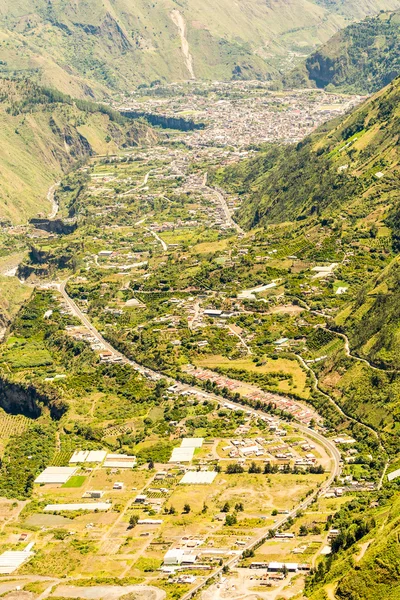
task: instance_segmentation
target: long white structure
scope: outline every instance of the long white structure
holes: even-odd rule
[[[44,509],[45,512],[52,512],[75,511],[85,510],[90,511],[106,511],[110,509],[112,505],[111,503],[103,502],[96,502],[97,503],[61,504],[51,504],[47,505]]]
[[[202,438],[184,438],[181,443],[181,448],[201,448],[203,444],[204,439]]]
[[[78,469],[78,467],[48,467],[35,479],[35,483],[40,484],[63,484],[67,482],[75,473]]]
[[[194,452],[194,448],[184,448],[180,447],[178,448],[174,448],[172,452],[171,458],[169,460],[170,464],[172,462],[190,462],[193,458]]]
[[[0,555],[0,574],[11,574],[31,558],[34,554],[31,550],[33,543],[30,543],[24,550],[20,551],[6,551]]]
[[[137,463],[136,457],[132,455],[120,454],[107,454],[106,458],[103,464],[103,467],[108,468],[133,468]]]
[[[69,461],[70,464],[85,463],[102,463],[107,455],[107,451],[103,450],[76,450]]]
[[[183,477],[179,483],[182,484],[196,485],[197,484],[212,484],[218,473],[214,471],[196,471],[194,472],[189,472],[185,473]]]
[[[394,471],[390,473],[389,473],[387,477],[388,481],[392,481],[397,478],[400,477],[400,469]]]

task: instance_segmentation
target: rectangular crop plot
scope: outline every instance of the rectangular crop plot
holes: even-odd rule
[[[82,486],[86,478],[85,476],[77,475],[75,475],[70,478],[67,482],[63,484],[62,488],[78,488]]]

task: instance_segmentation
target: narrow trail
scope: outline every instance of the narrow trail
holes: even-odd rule
[[[144,228],[161,244],[164,251],[165,253],[168,249],[168,244],[164,241],[162,240],[158,234],[147,227]]]
[[[308,364],[304,360],[299,354],[294,354],[304,368],[312,375],[313,381],[313,386],[314,390],[323,395],[335,408],[340,414],[348,420],[364,427],[374,435],[377,439],[380,447],[383,452],[384,449],[381,443],[380,438],[377,432],[373,429],[364,423],[346,414],[343,410],[335,401],[332,397],[321,389],[318,377]]]
[[[152,173],[156,170],[154,169],[150,169],[145,175],[143,182],[143,183],[120,194],[120,197],[123,197],[129,195],[134,192],[143,189],[147,184],[151,173]]]
[[[228,328],[232,333],[234,335],[238,338],[241,344],[246,350],[248,355],[252,355],[253,354],[251,349],[247,344],[241,335],[234,330],[232,326],[228,325]]]
[[[352,359],[365,364],[372,369],[377,371],[381,371],[387,373],[399,373],[400,371],[396,369],[386,369],[378,367],[367,360],[356,355],[351,353],[350,343],[349,338],[344,334],[328,327],[323,327],[320,325],[317,326],[321,328],[326,330],[343,339],[345,343],[344,348],[346,356]],[[330,315],[325,314],[320,311],[313,310],[305,301],[295,296],[291,297],[299,301],[299,306],[306,310],[310,313],[325,318],[330,318]]]
[[[59,208],[59,204],[56,202],[55,197],[55,192],[57,188],[60,184],[60,182],[57,182],[50,187],[48,192],[47,195],[47,199],[52,205],[52,209],[48,216],[48,219],[53,220],[54,220],[57,215]]]
[[[208,178],[208,173],[206,172],[203,179],[202,186],[217,197],[222,208],[227,222],[229,226],[236,230],[239,234],[244,235],[245,233],[243,229],[233,220],[231,212],[228,206],[225,198],[223,194],[219,189],[212,187],[207,184]]]
[[[389,466],[390,461],[388,460],[385,464],[381,477],[378,484],[377,489],[379,490],[382,488],[384,477],[386,473]]]
[[[194,71],[193,62],[193,58],[190,52],[190,48],[189,43],[186,36],[186,32],[187,28],[183,15],[175,8],[170,15],[171,19],[178,29],[181,41],[181,45],[182,53],[184,57],[185,65],[187,69],[192,80],[196,79]]]

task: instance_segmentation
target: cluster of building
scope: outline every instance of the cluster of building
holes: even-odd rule
[[[300,422],[304,424],[309,425],[312,420],[320,420],[317,414],[308,407],[300,402],[270,392],[266,392],[250,384],[246,384],[249,389],[249,393],[245,394],[248,399],[261,402],[265,404],[273,404],[276,408],[291,414]],[[202,381],[209,380],[216,383],[219,388],[228,388],[228,390],[233,392],[243,387],[243,383],[239,381],[217,373],[213,371],[191,365],[187,365],[184,370]],[[234,407],[228,404],[227,408]]]
[[[224,82],[212,82],[213,95],[195,94],[186,89],[183,91],[178,84],[174,87],[176,95],[170,92],[168,97],[148,97],[144,102],[142,97],[136,99],[135,93],[123,108],[127,110],[133,110],[166,116],[178,116],[187,112],[196,114],[196,121],[208,125],[203,129],[198,129],[189,134],[189,144],[194,148],[213,146],[241,148],[262,142],[280,142],[291,143],[302,139],[321,123],[344,113],[362,100],[360,96],[346,97],[321,91],[300,90],[283,93],[277,93],[268,89],[268,83],[258,82],[256,89],[252,82],[229,83],[229,88]]]

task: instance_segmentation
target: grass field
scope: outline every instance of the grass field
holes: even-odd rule
[[[61,487],[66,488],[77,488],[81,487],[84,483],[87,477],[78,475],[77,476],[73,476]]]
[[[250,371],[254,373],[265,374],[281,371],[293,377],[293,387],[290,380],[279,381],[277,387],[279,391],[283,393],[292,391],[306,399],[309,397],[309,390],[306,383],[306,374],[297,361],[284,358],[278,358],[277,360],[265,359],[265,364],[258,366],[249,358],[241,358],[234,361],[220,355],[209,355],[196,360],[197,366],[211,369],[220,368],[225,368]]]
[[[197,244],[190,249],[193,254],[207,254],[219,251],[225,250],[228,246],[231,238],[209,242],[201,242]]]

